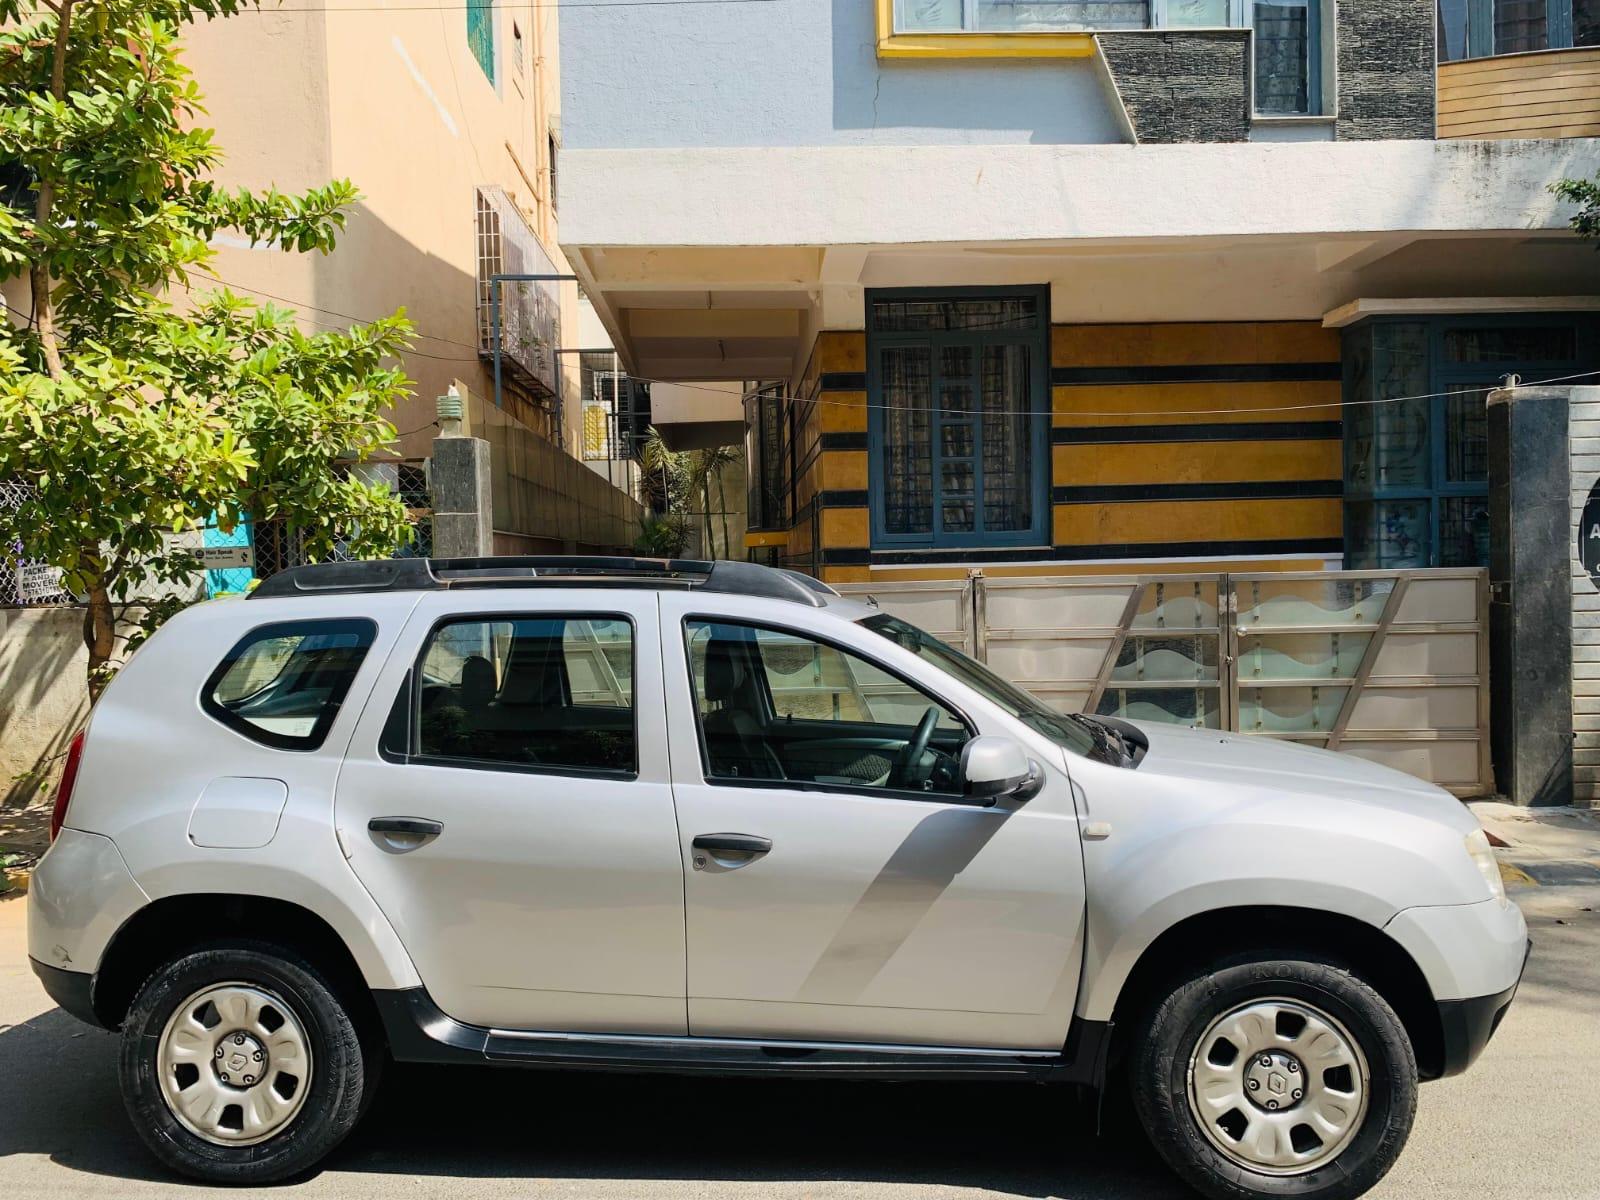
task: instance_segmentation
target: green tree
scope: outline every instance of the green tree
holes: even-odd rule
[[[199,91],[178,57],[178,32],[186,22],[235,15],[242,0],[0,0],[0,165],[30,181],[31,205],[0,208],[0,279],[25,278],[31,287],[29,309],[0,322],[0,478],[29,484],[27,500],[0,511],[0,557],[34,559],[62,568],[67,587],[87,597],[84,627],[92,694],[102,687],[116,648],[116,610],[148,582],[193,577],[193,556],[169,550],[169,533],[213,520],[229,530],[242,518],[281,519],[305,535],[308,554],[324,556],[336,543],[356,555],[387,555],[408,536],[403,506],[385,490],[340,473],[339,462],[366,460],[394,436],[382,413],[405,392],[406,379],[387,363],[405,347],[410,328],[401,314],[347,330],[305,334],[285,310],[250,303],[226,291],[188,297],[180,311],[166,297],[206,278],[212,237],[223,229],[283,250],[329,252],[357,193],[347,180],[299,194],[224,190],[207,177],[221,156],[203,125]]]
[[[1567,179],[1554,184],[1551,189],[1558,197],[1578,206],[1579,210],[1571,219],[1570,224],[1580,236],[1588,238],[1600,238],[1600,175],[1594,179]],[[1600,242],[1595,248],[1600,249]]]

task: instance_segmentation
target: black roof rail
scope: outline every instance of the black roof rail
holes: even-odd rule
[[[506,556],[498,557],[433,559],[413,558],[316,564],[285,569],[263,580],[250,595],[262,598],[324,594],[433,590],[467,587],[506,587],[563,584],[610,586],[634,584],[678,585],[718,593],[770,597],[821,608],[835,591],[818,581],[797,572],[732,561],[591,556]]]

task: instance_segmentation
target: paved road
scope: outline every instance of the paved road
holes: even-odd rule
[[[367,1121],[318,1176],[265,1194],[280,1198],[479,1197],[697,1197],[923,1200],[933,1197],[1059,1197],[1065,1200],[1178,1200],[1183,1196],[1136,1133],[1122,1127],[1097,1140],[1093,1115],[1053,1089],[1013,1085],[886,1085],[644,1079],[413,1068],[394,1071]],[[1390,1200],[1600,1200],[1600,1136],[1594,1124],[1600,1089],[1600,910],[1600,889],[1542,888],[1521,896],[1537,941],[1528,978],[1503,1028],[1474,1073],[1425,1087],[1417,1126],[1402,1162],[1373,1196]],[[163,1175],[127,1126],[115,1086],[114,1039],[54,1011],[26,966],[23,900],[0,900],[0,1196],[68,1198],[203,1195]]]

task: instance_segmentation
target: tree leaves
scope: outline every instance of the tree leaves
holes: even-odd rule
[[[231,15],[243,6],[231,0],[97,0],[63,5],[69,22],[61,90],[51,88],[58,17],[0,0],[0,156],[51,196],[46,212],[0,207],[0,279],[33,274],[48,281],[62,371],[53,379],[38,327],[0,319],[0,477],[30,483],[29,498],[0,512],[2,553],[62,566],[70,586],[90,596],[91,676],[102,669],[110,638],[96,605],[133,597],[147,582],[191,573],[193,557],[168,553],[169,532],[212,521],[230,529],[243,519],[283,519],[302,534],[309,554],[389,555],[410,536],[404,507],[386,488],[345,470],[385,449],[395,434],[383,413],[407,393],[408,380],[392,363],[406,347],[411,328],[401,314],[349,329],[306,333],[287,309],[252,303],[225,290],[186,296],[181,309],[167,299],[172,290],[207,281],[212,239],[222,231],[283,250],[329,253],[358,194],[350,181],[336,181],[300,194],[222,189],[206,176],[221,158],[210,131],[197,124],[201,95],[178,57],[177,30],[186,22]]]

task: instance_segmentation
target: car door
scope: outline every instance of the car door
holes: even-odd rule
[[[466,612],[458,592],[423,595],[362,716],[336,788],[336,822],[349,863],[389,917],[435,1003],[459,1021],[491,1028],[682,1035],[686,1033],[682,869],[668,769],[656,598],[650,593],[530,588],[475,593]]]
[[[1017,732],[985,701],[877,634],[834,620],[821,633],[798,606],[792,620],[772,617],[777,605],[719,596],[714,611],[691,592],[662,596],[662,639],[673,775],[685,867],[689,1027],[694,1036],[1035,1049],[1061,1047],[1070,1021],[1082,956],[1083,874],[1077,820],[1062,760],[1032,745],[1047,777],[1043,791],[1028,803],[983,807],[964,801],[955,765],[962,746],[971,734]],[[926,720],[929,750],[914,764],[901,761]]]

